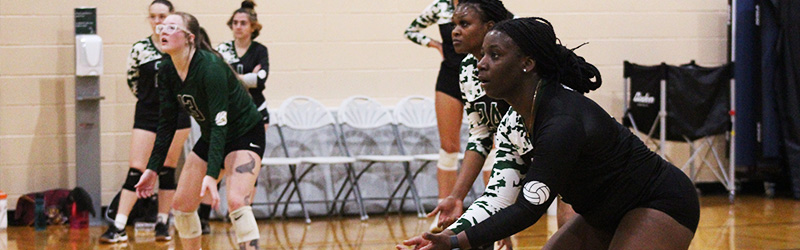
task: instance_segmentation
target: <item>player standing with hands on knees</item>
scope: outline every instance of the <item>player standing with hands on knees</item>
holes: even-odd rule
[[[146,167],[156,137],[159,115],[159,98],[156,83],[156,73],[164,56],[161,50],[160,35],[155,30],[169,14],[174,13],[174,8],[171,2],[167,0],[154,0],[148,7],[148,20],[153,32],[150,36],[134,43],[128,58],[127,82],[133,94],[137,97],[129,156],[130,168],[120,194],[114,222],[100,238],[100,242],[107,243],[125,242],[128,238],[124,229],[131,211],[137,200],[134,186],[139,180]],[[165,160],[162,167],[158,168],[159,175],[158,212],[155,230],[155,238],[159,241],[168,241],[172,238],[169,232],[169,212],[176,186],[175,169],[182,151],[184,142],[189,135],[191,124],[190,118],[186,112],[179,111],[177,121],[177,125],[173,142],[170,146]]]
[[[258,249],[259,231],[250,205],[252,200],[251,194],[260,169],[261,158],[265,145],[264,129],[262,117],[234,72],[206,41],[208,36],[193,15],[186,13],[178,12],[169,16],[155,30],[160,34],[162,50],[171,56],[164,61],[158,76],[159,91],[161,99],[159,124],[156,141],[147,169],[136,186],[137,195],[144,198],[152,195],[156,175],[154,171],[164,160],[168,146],[173,138],[178,110],[182,108],[195,118],[201,129],[201,136],[188,157],[180,176],[172,206],[175,217],[175,226],[179,234],[184,249],[201,249],[201,227],[197,209],[203,197],[210,196],[214,207],[220,202],[216,186],[221,172],[226,173],[227,203],[231,211],[230,216],[238,245],[242,249]]]

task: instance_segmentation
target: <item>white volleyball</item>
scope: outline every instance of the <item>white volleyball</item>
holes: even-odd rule
[[[542,182],[534,181],[530,181],[524,185],[523,192],[524,198],[534,205],[541,205],[545,203],[549,198],[550,194],[550,190],[548,186]]]

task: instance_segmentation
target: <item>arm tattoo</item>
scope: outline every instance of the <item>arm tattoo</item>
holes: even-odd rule
[[[251,161],[247,163],[245,163],[241,165],[236,167],[235,170],[238,173],[248,173],[255,174],[253,170],[254,170],[255,166],[255,161],[252,157],[252,156],[247,155],[251,158]]]

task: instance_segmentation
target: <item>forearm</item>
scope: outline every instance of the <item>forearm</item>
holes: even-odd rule
[[[454,188],[450,196],[463,201],[470,189],[475,180],[480,173],[485,160],[485,157],[474,151],[466,151],[464,157],[462,167],[460,171]]]

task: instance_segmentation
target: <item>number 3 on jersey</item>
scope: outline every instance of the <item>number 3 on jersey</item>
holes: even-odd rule
[[[179,101],[187,112],[188,113],[198,121],[204,121],[205,119],[204,115],[202,113],[199,109],[193,96],[189,95],[178,95],[177,97]]]

